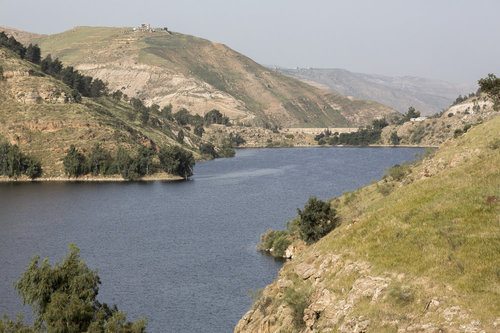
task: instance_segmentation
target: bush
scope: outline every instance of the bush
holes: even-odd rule
[[[334,229],[337,225],[336,210],[332,209],[330,203],[319,200],[314,196],[311,196],[308,201],[303,210],[297,209],[299,218],[297,221],[297,226],[299,230],[299,236],[308,244],[314,243],[324,236],[329,232]]]
[[[410,286],[402,285],[398,283],[395,283],[389,290],[389,296],[393,298],[399,305],[406,305],[414,301],[414,295],[413,291]]]
[[[392,177],[393,180],[400,181],[406,176],[409,170],[409,166],[405,164],[401,165],[397,164],[392,167],[385,170],[387,171],[389,176]]]
[[[493,150],[498,149],[500,149],[500,138],[495,138],[495,139],[491,141],[488,145],[489,148]]]
[[[304,315],[304,310],[308,307],[309,303],[309,299],[311,295],[312,291],[311,287],[309,282],[300,282],[300,286],[287,288],[284,294],[283,299],[288,306],[292,309],[293,323],[296,329],[301,329],[305,327],[305,323],[303,319]]]
[[[380,185],[377,184],[377,191],[383,195],[383,196],[387,196],[388,195],[392,192],[393,188],[393,185],[389,183],[385,183]]]
[[[261,251],[269,252],[273,257],[281,258],[284,257],[286,250],[291,243],[290,236],[287,231],[277,231],[270,229],[266,231],[266,233],[261,235],[261,239],[257,246],[257,248]]]

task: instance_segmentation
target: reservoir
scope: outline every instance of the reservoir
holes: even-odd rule
[[[102,282],[98,297],[101,302],[118,305],[119,310],[126,312],[128,321],[144,316],[148,318],[147,332],[232,332],[237,322],[253,303],[247,294],[250,289],[263,288],[275,279],[282,264],[255,250],[261,234],[270,228],[283,230],[287,221],[292,219],[312,194],[324,200],[368,184],[382,176],[385,168],[410,160],[424,149],[410,148],[372,148],[327,147],[323,148],[238,149],[235,157],[197,163],[191,180],[178,182],[68,183],[20,183],[0,184],[0,314],[5,313],[13,318],[22,309],[27,321],[32,320],[30,307],[24,307],[13,286],[36,252],[53,264],[67,254],[69,242],[80,248],[80,255],[91,269],[97,269]]]

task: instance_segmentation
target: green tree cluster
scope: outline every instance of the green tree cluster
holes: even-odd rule
[[[107,95],[107,85],[102,80],[93,78],[90,76],[86,76],[81,74],[71,66],[64,67],[57,57],[54,61],[49,53],[41,62],[40,65],[43,72],[52,76],[64,82],[65,84],[74,89],[73,95],[76,95],[76,92],[86,97],[98,97]],[[79,98],[75,96],[72,97],[76,97],[77,102]]]
[[[189,124],[194,126],[196,127],[203,126],[204,122],[202,117],[198,114],[192,115],[187,109],[183,108],[182,108],[172,116],[179,125],[184,126]]]
[[[203,119],[206,126],[208,126],[212,124],[220,124],[228,126],[230,125],[230,121],[228,117],[224,115],[219,111],[215,109],[214,109],[205,114],[205,115]]]
[[[321,133],[315,136],[315,140],[321,145],[327,144],[334,145],[367,145],[376,143],[380,141],[381,137],[382,129],[389,125],[386,119],[382,118],[383,119],[375,119],[372,123],[372,125],[369,125],[364,128],[360,128],[357,132],[345,133],[339,133],[337,132],[333,133],[328,129]]]
[[[69,149],[63,160],[65,171],[70,177],[77,177],[89,173],[94,176],[101,175],[111,175],[120,174],[124,179],[131,180],[139,179],[143,176],[153,174],[161,169],[165,169],[161,160],[161,150],[158,156],[160,160],[160,164],[153,162],[157,154],[153,149],[141,145],[133,157],[124,149],[120,147],[113,158],[110,152],[99,144],[95,144],[88,156],[80,152],[73,144]],[[192,175],[192,169],[194,165],[194,159],[192,154],[179,147],[175,146],[181,152],[170,159],[170,163],[178,162],[181,166],[171,172],[167,171],[173,174],[179,175],[186,178]],[[189,172],[181,168],[187,168],[185,160],[187,155],[193,164],[189,164]]]
[[[160,165],[163,170],[171,174],[178,175],[186,179],[193,174],[193,170],[195,163],[193,155],[191,152],[189,152],[178,146],[170,146],[168,147],[161,147],[159,155]]]
[[[70,243],[68,256],[53,266],[45,258],[40,265],[40,256],[36,255],[31,260],[27,268],[21,276],[20,280],[15,283],[15,288],[21,297],[24,303],[32,306],[35,317],[33,326],[25,326],[22,322],[22,317],[15,321],[8,318],[0,321],[0,332],[58,332],[62,333],[81,332],[98,332],[109,333],[113,332],[130,333],[136,333],[145,332],[147,318],[141,318],[134,322],[126,321],[126,315],[118,310],[116,305],[111,307],[104,303],[100,303],[97,299],[99,288],[101,282],[96,270],[90,270],[84,261],[80,259],[79,249]]]
[[[4,47],[12,51],[18,55],[21,59],[24,59],[25,57],[26,52],[26,48],[12,36],[8,37],[4,31],[0,32],[0,47]]]
[[[10,178],[20,176],[22,173],[32,179],[40,177],[42,173],[41,163],[36,159],[21,152],[17,145],[11,145],[5,141],[4,143],[0,143],[0,175],[4,175]]]

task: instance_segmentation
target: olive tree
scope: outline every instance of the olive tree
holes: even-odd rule
[[[106,303],[101,304],[97,299],[99,288],[101,282],[96,270],[89,269],[85,262],[80,259],[78,247],[70,244],[68,256],[53,266],[45,258],[40,265],[40,256],[36,255],[32,258],[27,268],[21,276],[20,280],[15,283],[15,287],[25,304],[31,305],[35,316],[33,326],[29,327],[22,325],[22,317],[14,321],[7,318],[0,322],[0,331],[25,332],[38,332],[42,331],[67,333],[74,332],[121,332],[132,333],[145,332],[147,321],[144,317],[134,322],[127,322],[125,314],[119,311],[116,305],[110,308]]]

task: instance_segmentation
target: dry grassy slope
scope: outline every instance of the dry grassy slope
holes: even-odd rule
[[[12,35],[16,40],[24,44],[28,44],[35,39],[44,36],[43,34],[40,34],[28,32],[8,27],[2,26],[0,26],[0,31],[5,31],[8,35]]]
[[[464,135],[443,144],[433,156],[425,159],[411,168],[411,173],[399,182],[389,178],[332,201],[343,224],[314,245],[306,248],[284,265],[277,280],[267,287],[252,308],[238,323],[234,332],[499,332],[500,326],[500,201],[488,203],[488,196],[500,197],[500,116],[473,128]]]
[[[431,146],[437,146],[454,137],[455,130],[463,130],[465,126],[471,125],[471,127],[500,115],[500,112],[493,109],[493,102],[484,94],[479,97],[473,97],[461,103],[451,107],[443,113],[441,117],[437,118],[429,118],[419,122],[407,122],[402,125],[392,125],[383,129],[382,136],[382,144],[391,144],[390,137],[392,132],[396,132],[401,139],[401,144],[405,144]]]
[[[35,155],[41,160],[44,171],[44,177],[63,177],[62,159],[70,145],[73,144],[85,151],[89,151],[95,143],[101,143],[105,148],[114,151],[120,146],[133,151],[141,145],[168,145],[177,144],[174,139],[179,130],[178,126],[170,122],[162,121],[168,128],[160,128],[141,125],[137,120],[130,120],[134,112],[128,104],[117,102],[109,98],[89,99],[85,97],[81,103],[65,102],[65,96],[70,96],[70,89],[61,82],[40,72],[39,67],[18,58],[8,50],[0,49],[0,65],[4,70],[4,80],[0,80],[0,137],[14,144],[18,144],[22,151]],[[195,150],[200,139],[184,130],[186,134],[186,148]]]
[[[296,80],[271,71],[225,46],[195,37],[178,33],[156,32],[135,32],[130,28],[114,28],[78,27],[63,33],[33,38],[32,42],[36,42],[41,46],[43,53],[57,56],[66,64],[74,66],[83,72],[100,78],[108,82],[111,89],[121,89],[130,96],[137,96],[149,102],[164,105],[172,103],[176,109],[183,107],[202,115],[215,107],[235,120],[258,123],[264,121],[286,126],[313,127],[336,126],[357,126],[370,123],[375,118],[394,115],[396,111],[375,102],[351,98],[323,91]]]

